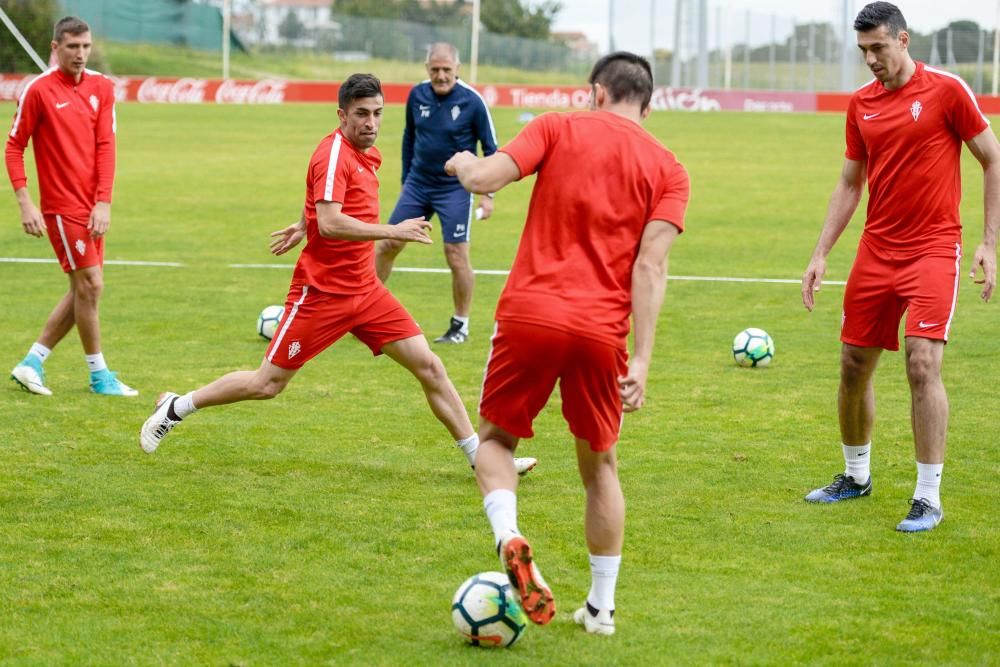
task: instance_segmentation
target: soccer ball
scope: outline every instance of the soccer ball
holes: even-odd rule
[[[488,647],[509,647],[519,639],[527,625],[527,618],[517,599],[506,574],[499,572],[482,572],[471,577],[461,584],[454,596],[451,608],[454,625],[460,634],[472,645]]]
[[[736,335],[733,341],[732,350],[735,361],[741,366],[748,367],[766,366],[772,361],[775,351],[775,346],[773,340],[767,332],[758,328],[747,328]]]
[[[280,305],[272,305],[264,308],[258,317],[256,329],[258,334],[266,340],[271,340],[276,332],[277,328],[284,313],[284,308]]]

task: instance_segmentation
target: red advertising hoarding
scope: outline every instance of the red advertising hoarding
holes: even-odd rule
[[[133,77],[109,77],[115,83],[116,97],[119,102],[194,104],[245,104],[336,103],[340,83],[273,79],[254,81],[188,78]],[[762,112],[787,112],[845,111],[850,94],[844,93],[780,92],[661,87],[654,90],[651,105],[654,111],[673,110],[696,112],[727,111]],[[584,86],[541,86],[488,85],[477,87],[489,106],[531,109],[586,109],[589,101],[589,88]],[[0,74],[0,101],[16,100],[34,75]],[[383,84],[385,102],[392,104],[404,104],[412,84]],[[1000,114],[1000,97],[979,96],[980,106],[986,114]]]

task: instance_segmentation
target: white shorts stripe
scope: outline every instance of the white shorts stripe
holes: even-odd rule
[[[962,253],[960,244],[956,243],[956,253],[955,276],[953,292],[953,297],[951,307],[944,334],[944,340],[947,342],[949,336],[951,324],[955,313],[960,282],[961,262]]]
[[[308,285],[303,285],[301,297],[294,303],[292,308],[285,319],[275,341],[271,348],[271,352],[267,357],[267,361],[271,362],[275,353],[279,348],[285,334],[290,326],[296,315],[299,307],[305,300],[308,292]]]
[[[469,211],[467,219],[466,230],[464,240],[467,242],[471,242],[471,231],[473,223],[475,219],[475,195],[471,193],[469,195]]]
[[[481,405],[488,371],[494,349],[493,344],[498,332],[498,322],[494,321],[494,329],[490,339],[490,346],[483,373],[483,379],[481,384],[479,401],[478,405]]]
[[[65,233],[61,216],[57,214],[55,217],[58,231],[72,272],[76,270],[76,266],[72,251]]]
[[[336,134],[331,149],[330,158],[328,164],[327,174],[323,200],[328,201],[332,201],[336,171],[342,140],[340,134]]]

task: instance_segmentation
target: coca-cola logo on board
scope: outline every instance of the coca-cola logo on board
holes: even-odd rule
[[[144,103],[194,103],[199,104],[204,102],[206,84],[205,80],[189,78],[184,78],[173,81],[161,81],[151,77],[145,79],[140,86],[137,95],[137,101]]]
[[[227,79],[221,83],[215,94],[215,103],[244,104],[282,104],[285,100],[285,91],[287,83],[281,80],[267,79],[254,82],[244,82]]]

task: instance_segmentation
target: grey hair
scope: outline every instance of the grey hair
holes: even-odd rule
[[[429,63],[429,62],[433,56],[441,54],[447,54],[454,62],[457,67],[460,63],[459,51],[455,46],[447,42],[435,42],[428,46],[425,64]]]

